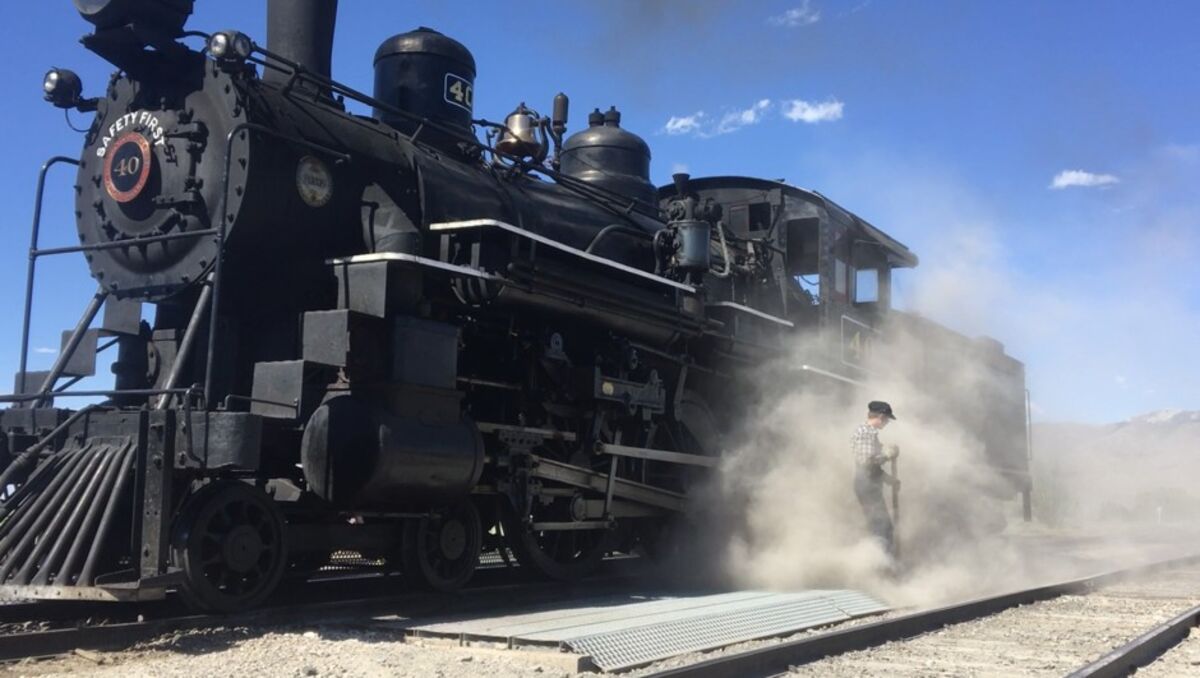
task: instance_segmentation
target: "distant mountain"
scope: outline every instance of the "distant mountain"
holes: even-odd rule
[[[1069,520],[1115,519],[1169,521],[1200,519],[1200,411],[1163,410],[1136,416],[1121,422],[1103,425],[1064,423],[1037,423],[1033,427],[1035,494],[1047,515]]]
[[[1200,423],[1200,411],[1192,411],[1173,409],[1167,409],[1136,416],[1115,426],[1133,425],[1176,426],[1185,425],[1191,423]]]

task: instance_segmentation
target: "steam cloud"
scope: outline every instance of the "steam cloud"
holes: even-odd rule
[[[724,462],[719,487],[713,489],[723,506],[738,506],[739,513],[722,548],[725,571],[735,586],[774,589],[846,587],[868,591],[896,605],[932,604],[1011,584],[1022,575],[1018,557],[998,536],[1004,526],[1004,513],[1019,505],[1007,500],[993,470],[985,464],[983,442],[946,415],[944,403],[911,376],[880,368],[869,385],[847,390],[828,378],[814,375],[797,380],[798,366],[809,359],[802,345],[781,365],[772,365],[762,376],[790,374],[777,393]],[[889,557],[868,531],[852,489],[853,461],[849,443],[851,431],[864,420],[867,400],[890,400],[901,418],[882,433],[881,440],[900,445],[901,519],[897,528],[905,570],[897,579],[889,572]],[[886,349],[886,361],[891,365],[921,365],[922,347],[914,341],[898,341]],[[954,393],[970,394],[986,373],[968,365],[942,387]]]
[[[1130,205],[1128,211],[1094,211],[1087,232],[1106,236],[1081,243],[1080,249],[1122,257],[1091,256],[1091,262],[1120,262],[1096,272],[1052,269],[1033,275],[1015,255],[1013,219],[993,201],[941,170],[874,154],[865,162],[846,162],[819,182],[923,253],[922,268],[897,282],[901,308],[915,309],[969,336],[992,334],[1006,340],[1012,354],[1026,362],[1036,418],[1043,398],[1055,418],[1093,422],[1086,425],[1034,425],[1034,525],[1021,523],[1019,499],[998,493],[976,432],[950,419],[922,382],[894,367],[914,364],[919,347],[902,343],[881,352],[872,380],[861,389],[839,390],[836,384],[778,376],[809,362],[805,345],[758,377],[773,380],[777,391],[761,399],[749,430],[730,449],[712,500],[734,516],[713,540],[725,576],[735,586],[780,589],[844,586],[869,591],[895,605],[929,605],[1085,574],[1120,562],[1167,557],[1193,547],[1197,495],[1188,480],[1200,474],[1200,415],[1167,413],[1110,424],[1104,388],[1143,395],[1124,404],[1158,401],[1195,377],[1195,362],[1181,359],[1200,327],[1193,305],[1197,280],[1178,276],[1178,267],[1197,252],[1196,209],[1178,199],[1198,167],[1194,147],[1174,145],[1153,152],[1105,197]],[[886,556],[869,536],[852,488],[853,465],[848,438],[873,398],[890,401],[900,417],[880,438],[900,445],[902,571],[893,578],[886,570]],[[1059,529],[1091,540],[1085,552],[1031,550],[1026,535],[1055,535]],[[949,387],[969,402],[980,372],[967,366]],[[1117,270],[1137,285],[1104,285]]]

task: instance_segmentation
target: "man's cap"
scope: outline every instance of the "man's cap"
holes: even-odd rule
[[[889,403],[882,401],[871,401],[868,405],[868,410],[870,414],[881,414],[893,420],[896,418]]]

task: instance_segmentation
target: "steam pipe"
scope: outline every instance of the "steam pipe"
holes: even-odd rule
[[[649,233],[620,224],[610,224],[599,231],[592,239],[584,251],[588,253],[592,253],[604,238],[612,233],[622,233],[641,238],[645,240],[652,240],[653,236]]]

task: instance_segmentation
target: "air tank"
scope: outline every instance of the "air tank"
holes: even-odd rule
[[[596,109],[589,116],[589,127],[568,138],[564,145],[561,160],[561,171],[565,174],[625,197],[640,200],[652,205],[656,203],[656,189],[649,179],[650,149],[642,138],[620,127],[621,114],[613,106],[605,114]]]
[[[451,413],[426,411],[404,415],[390,410],[372,399],[359,396],[344,395],[331,398],[314,411],[305,428],[301,444],[302,469],[310,491],[335,506],[346,508],[397,508],[425,504],[450,503],[467,495],[478,480],[484,464],[484,447],[478,429],[469,417],[458,414],[456,400]],[[446,396],[430,390],[426,400],[435,403]]]

